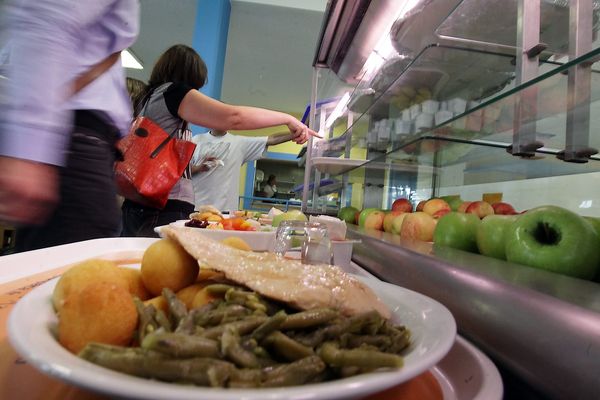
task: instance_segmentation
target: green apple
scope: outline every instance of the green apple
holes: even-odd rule
[[[460,196],[461,195],[449,195],[447,196],[441,196],[440,198],[448,203],[452,211],[457,211],[459,206],[463,203],[463,201]]]
[[[445,246],[471,252],[477,252],[476,235],[477,229],[480,224],[480,220],[476,215],[472,214],[459,213],[453,211],[446,214],[439,219],[434,232],[433,240],[436,245]]]
[[[272,226],[277,227],[280,225],[281,221],[287,220],[291,220],[308,221],[308,219],[304,213],[303,213],[299,210],[290,210],[288,211],[274,216],[272,222]]]
[[[577,214],[563,208],[555,206],[542,206],[529,210],[518,218],[507,231],[506,244],[506,257],[508,261],[584,279],[593,279],[597,273],[600,262],[600,238],[590,222]]]
[[[482,219],[477,229],[476,238],[477,247],[480,254],[487,256],[504,260],[506,259],[506,234],[511,224],[517,220],[517,216],[507,215],[488,215]],[[463,214],[466,215],[471,215],[476,216],[473,214]]]
[[[346,207],[344,207],[340,209],[337,215],[337,217],[344,221],[348,223],[354,224],[356,215],[359,211],[357,208],[350,206]]]
[[[376,208],[364,208],[360,213],[358,219],[358,224],[360,227],[364,227],[364,224],[367,216],[371,213],[375,211],[381,211],[380,209]]]

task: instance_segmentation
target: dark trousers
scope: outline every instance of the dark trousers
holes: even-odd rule
[[[158,209],[141,205],[126,199],[123,203],[122,207],[123,229],[121,236],[128,237],[158,237],[158,235],[154,230],[155,227],[169,224],[178,220],[189,219],[189,215],[194,211],[194,205],[190,203],[177,200],[169,200],[163,209]]]
[[[120,213],[117,202],[113,171],[117,130],[109,124],[104,114],[100,112],[84,110],[75,112],[75,119],[66,166],[60,169],[60,198],[59,203],[50,218],[43,225],[26,227],[18,230],[15,242],[16,251],[25,251],[91,239],[118,236],[120,231]]]

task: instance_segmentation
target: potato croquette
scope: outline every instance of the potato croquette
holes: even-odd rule
[[[105,282],[94,282],[87,285],[80,290],[72,290],[64,300],[62,307],[59,313],[58,334],[59,342],[70,351],[76,354],[91,342],[125,346],[131,342],[138,322],[138,315],[131,295],[128,290],[117,284]]]
[[[222,298],[223,297],[218,295],[210,294],[206,288],[203,288],[197,292],[192,301],[191,308],[198,308],[210,303],[215,300]]]
[[[199,269],[197,261],[191,256],[177,242],[167,239],[162,239],[150,245],[144,253],[141,265],[141,272],[144,285],[150,293],[156,296],[160,295],[163,288],[168,288],[175,292],[194,283],[198,275]]]
[[[128,283],[121,271],[121,268],[111,261],[98,259],[91,259],[75,265],[66,271],[60,278],[57,283],[53,292],[52,299],[53,305],[56,311],[60,311],[62,305],[67,296],[75,289],[79,290],[90,283],[97,282],[104,282],[113,283],[123,288],[128,289]]]
[[[188,310],[192,309],[192,304],[195,296],[202,288],[209,283],[196,283],[182,289],[176,293],[177,298],[185,305]]]
[[[152,305],[157,310],[161,310],[167,314],[168,316],[168,304],[165,298],[161,295],[160,296],[154,297],[145,301],[144,300],[144,305]]]
[[[152,296],[146,288],[143,283],[140,270],[126,267],[120,268],[121,272],[128,283],[129,293],[136,297],[143,301],[151,298]]]

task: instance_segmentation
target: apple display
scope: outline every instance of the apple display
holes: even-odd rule
[[[456,211],[458,212],[465,213],[467,208],[472,202],[468,201],[463,201],[459,206]]]
[[[506,235],[512,223],[516,221],[518,217],[511,215],[490,215],[483,218],[477,229],[476,238],[477,247],[480,254],[491,257],[504,260],[506,259]]]
[[[347,206],[340,209],[337,215],[338,218],[346,222],[347,223],[355,224],[356,213],[360,211],[356,208],[351,206]]]
[[[388,211],[385,215],[383,223],[383,230],[386,232],[392,232],[392,225],[393,219],[397,217],[397,216],[402,214],[405,212],[399,211],[395,211],[391,210],[393,211]]]
[[[439,198],[435,198],[427,201],[424,205],[422,211],[432,216],[436,215],[441,216],[445,212],[451,211],[449,204],[445,201]]]
[[[455,212],[450,212],[439,219],[434,231],[433,240],[436,245],[439,245],[476,253],[477,252],[476,233],[481,220],[475,215]]]
[[[589,221],[575,213],[557,206],[541,206],[530,210],[526,213],[519,216],[517,220],[508,229],[506,240],[506,257],[508,261],[584,279],[591,279],[596,276],[600,263],[600,238],[593,226]]]
[[[489,215],[494,215],[494,210],[490,204],[484,201],[476,201],[469,204],[466,208],[465,213],[475,214],[481,219]]]
[[[391,226],[391,231],[393,234],[400,235],[402,224],[404,220],[404,218],[410,213],[401,213],[401,214],[392,219]]]
[[[383,230],[383,225],[385,214],[382,210],[375,210],[367,215],[365,218],[363,228],[368,229]]]
[[[413,211],[413,206],[411,202],[408,199],[404,198],[397,198],[392,204],[391,209],[392,211],[411,212]]]
[[[494,211],[494,214],[501,215],[514,215],[518,214],[512,205],[504,202],[498,202],[491,204],[491,205]]]
[[[433,241],[433,234],[436,226],[437,220],[430,215],[424,212],[416,212],[414,213],[407,213],[402,223],[400,234],[401,238],[406,238],[424,241]]]

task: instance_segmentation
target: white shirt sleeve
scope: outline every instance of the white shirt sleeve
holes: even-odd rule
[[[267,147],[267,143],[268,137],[257,137],[237,136],[241,143],[242,142],[244,153],[244,158],[243,163],[250,161],[256,160],[262,158],[266,152]]]

